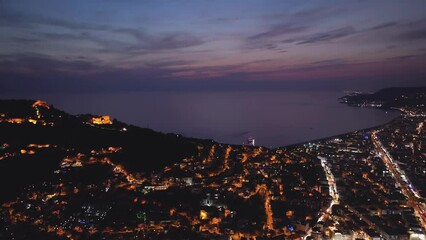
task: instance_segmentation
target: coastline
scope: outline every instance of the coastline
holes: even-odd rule
[[[271,149],[289,148],[307,144],[320,141],[324,141],[339,137],[355,132],[362,131],[371,131],[381,127],[385,126],[402,117],[402,116],[400,113],[399,115],[395,117],[387,122],[381,124],[366,128],[358,129],[353,131],[349,131],[344,133],[330,136],[322,138],[315,139],[307,141],[297,143],[284,146],[280,147],[273,148]],[[352,107],[358,108],[360,107],[353,106],[349,106]],[[395,111],[396,111],[396,109],[392,110]]]

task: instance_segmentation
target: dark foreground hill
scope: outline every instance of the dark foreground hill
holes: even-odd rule
[[[122,164],[130,171],[145,172],[160,169],[194,154],[197,150],[195,146],[203,141],[184,137],[174,134],[165,134],[142,128],[125,124],[116,120],[110,120],[108,116],[81,115],[77,116],[71,115],[55,108],[42,101],[24,100],[0,100],[0,156],[4,155],[0,164],[0,196],[11,195],[15,191],[20,191],[21,187],[37,181],[46,179],[58,165],[62,158],[75,152],[86,152],[91,150],[112,147],[119,147],[123,149],[115,158],[116,162]],[[54,150],[45,151],[43,145],[55,146]],[[18,152],[22,149],[20,156],[8,156],[12,152]],[[31,153],[25,152],[28,148],[33,149]],[[13,185],[9,184],[13,180]]]

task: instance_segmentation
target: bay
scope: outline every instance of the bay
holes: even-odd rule
[[[345,93],[338,91],[299,91],[293,92],[279,91],[215,92],[176,92],[160,91],[158,92],[136,92],[84,94],[51,94],[33,95],[34,98],[45,100],[56,107],[72,114],[105,114],[124,122],[166,133],[175,133],[190,137],[213,139],[221,143],[245,144],[249,136],[255,137],[256,145],[275,147],[304,142],[383,124],[398,116],[398,111],[387,112],[379,109],[355,108],[342,104],[337,100]]]

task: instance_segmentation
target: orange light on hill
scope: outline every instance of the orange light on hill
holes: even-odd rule
[[[107,115],[103,115],[98,117],[93,117],[91,118],[91,122],[92,124],[101,125],[105,125],[112,124],[112,122],[110,118],[111,117]]]
[[[200,210],[200,219],[203,220],[207,220],[208,218],[208,213],[204,210]]]
[[[34,108],[39,107],[43,107],[49,109],[50,109],[50,107],[47,102],[39,100],[38,100],[34,102],[32,106]]]

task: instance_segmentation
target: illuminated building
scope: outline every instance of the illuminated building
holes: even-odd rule
[[[92,124],[101,125],[112,124],[112,122],[110,118],[111,117],[107,115],[103,115],[98,117],[93,117],[91,118],[91,122]]]
[[[200,210],[200,219],[203,220],[207,220],[208,218],[208,213],[204,210]]]
[[[247,141],[247,144],[250,146],[255,146],[255,139],[251,136],[250,136]]]
[[[49,109],[50,109],[50,107],[48,103],[44,101],[38,100],[34,102],[32,106],[33,108],[42,107]]]

